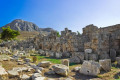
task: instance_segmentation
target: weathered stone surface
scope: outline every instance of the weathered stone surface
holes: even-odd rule
[[[117,64],[120,65],[120,57],[116,57]]]
[[[14,67],[13,70],[14,71],[20,72],[23,71],[28,71],[29,68],[25,67]]]
[[[14,70],[9,70],[8,73],[10,77],[18,77],[19,75],[18,71]]]
[[[41,70],[38,69],[37,68],[35,72],[38,73],[42,74]]]
[[[52,74],[55,74],[55,72],[51,70],[45,73],[50,75]]]
[[[8,78],[8,74],[3,67],[0,66],[0,80],[7,80]]]
[[[100,72],[100,67],[99,63],[92,61],[84,61],[79,72],[83,74],[88,75],[97,76]]]
[[[88,54],[89,61],[90,60],[92,60],[97,61],[98,59],[98,54]]]
[[[74,52],[72,55],[72,57],[76,56],[80,59],[80,63],[82,63],[84,59],[84,52]]]
[[[17,19],[11,22],[11,23],[4,26],[5,27],[10,26],[12,28],[10,29],[21,31],[39,31],[39,27],[35,24],[34,23],[25,21],[20,19]],[[0,29],[0,31],[1,31],[1,30]]]
[[[71,77],[67,77],[69,78],[60,78],[57,80],[75,80]]]
[[[68,66],[69,68],[69,60],[68,59],[64,59],[63,61],[62,59],[62,64]]]
[[[65,52],[63,54],[62,52],[62,57],[67,58],[69,58],[71,55],[71,53]]]
[[[104,80],[99,78],[98,78],[95,78],[91,79],[88,80]]]
[[[42,55],[45,55],[56,58],[61,58],[70,57],[70,62],[75,63],[82,63],[85,57],[86,60],[94,60],[107,59],[111,58],[113,62],[114,61],[116,56],[117,58],[120,54],[120,34],[119,36],[120,30],[120,24],[117,25],[111,26],[103,28],[98,28],[98,27],[93,25],[89,25],[84,28],[83,29],[83,33],[81,34],[76,34],[76,33],[71,31],[66,28],[65,29],[65,30],[61,32],[61,36],[58,37],[58,35],[57,31],[53,31],[48,35],[39,35],[33,38],[30,38],[24,41],[16,42],[18,41],[9,41],[1,43],[0,46],[3,46],[1,47],[0,48],[0,54],[2,54],[6,52],[9,53],[9,51],[16,51],[15,54],[18,52],[21,52],[18,50],[25,50],[25,54],[24,54],[26,57],[27,53],[31,52],[36,52]],[[17,62],[19,56],[20,55],[15,55],[14,58]],[[7,60],[7,58],[1,58],[0,56],[0,61]],[[12,50],[9,50],[10,46]],[[39,49],[41,51],[38,51]],[[69,52],[70,54],[70,55],[68,54]],[[5,46],[7,47],[2,47]],[[35,51],[36,49],[37,51]],[[98,54],[98,58],[97,56]],[[28,60],[27,62],[29,62]],[[36,66],[35,68],[37,68]]]
[[[29,80],[30,76],[29,76],[25,74],[23,74],[20,78],[23,80]]]
[[[82,63],[84,59],[84,53],[82,52],[77,52],[73,53],[72,57],[68,60],[70,60],[70,63]]]
[[[55,53],[51,51],[49,53],[49,57],[55,57]]]
[[[21,62],[18,62],[18,65],[23,65],[25,63]]]
[[[56,79],[49,78],[46,80],[54,80]]]
[[[56,64],[52,66],[54,72],[60,75],[64,76],[68,76],[68,74],[69,68],[67,66],[60,64]]]
[[[33,80],[45,80],[47,78],[43,77],[38,77]]]
[[[69,59],[70,63],[80,63],[80,58],[78,56],[74,56]]]
[[[109,59],[109,55],[106,53],[101,53],[103,54],[99,54],[99,59]]]
[[[24,61],[29,62],[32,60],[28,58],[25,58]]]
[[[38,66],[41,67],[48,67],[52,64],[51,63],[50,61],[43,61],[39,63]]]
[[[99,60],[99,64],[100,64],[102,69],[106,71],[110,71],[111,69],[111,60],[109,59],[105,59],[103,60]]]
[[[57,58],[61,58],[62,57],[62,53],[55,53],[55,57]]]
[[[72,69],[74,70],[72,71],[78,72],[76,71],[80,71],[81,67],[76,67]]]
[[[111,61],[115,61],[116,59],[116,51],[114,49],[110,49],[110,55]]]
[[[92,53],[92,49],[85,49],[85,53]]]
[[[38,80],[35,78],[41,77],[43,76],[39,73],[34,73],[32,76],[32,80],[36,80],[34,79]]]

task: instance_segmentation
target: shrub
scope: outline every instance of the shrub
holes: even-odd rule
[[[58,37],[62,36],[58,33],[60,32],[57,32],[57,37]]]
[[[37,57],[35,56],[33,56],[33,62],[36,63],[37,59]]]
[[[10,40],[15,38],[19,35],[21,34],[17,31],[16,30],[12,30],[9,25],[7,28],[2,27],[4,28],[2,28],[3,32],[1,34],[1,39],[4,40]]]

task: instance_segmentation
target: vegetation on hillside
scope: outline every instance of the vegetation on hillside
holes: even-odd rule
[[[11,26],[6,27],[8,28],[2,28],[3,32],[1,34],[1,39],[4,40],[11,40],[15,38],[19,35],[20,35],[19,31],[13,30],[9,27]]]

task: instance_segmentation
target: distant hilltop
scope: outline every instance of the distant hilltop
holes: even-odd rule
[[[31,22],[26,21],[19,19],[15,19],[17,20],[14,20],[10,23],[9,23],[4,26],[3,27],[5,27],[10,26],[11,28],[11,29],[19,31],[27,31],[32,32],[30,31],[35,31],[42,32],[40,31],[44,32],[48,32],[55,31],[51,28],[40,28],[35,24]],[[2,27],[0,28],[0,32],[2,32]]]

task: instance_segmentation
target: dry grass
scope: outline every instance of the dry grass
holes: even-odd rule
[[[15,67],[26,67],[23,65],[18,65],[16,61],[1,61],[3,67],[7,70],[12,70],[14,66]]]
[[[82,65],[80,64],[70,64],[69,69],[70,67],[69,77],[72,77],[73,79],[74,80],[83,80],[87,79],[85,80],[90,79],[97,78],[97,80],[99,79],[106,80],[120,80],[120,67],[112,66],[112,68],[110,72],[100,72],[102,73],[97,76],[98,77],[88,76],[84,75],[77,72],[72,72],[71,70],[76,67],[80,67]],[[6,70],[10,70],[14,67],[22,67],[25,65],[17,65],[17,62],[13,61],[3,61],[1,62],[3,66]],[[35,63],[37,64],[42,61],[46,61],[47,60],[52,62],[53,63],[50,67],[55,64],[59,64],[61,61],[61,59],[47,58],[49,57],[41,56],[37,56],[38,61]],[[57,80],[57,79],[63,77],[59,75],[44,75],[45,77],[50,78]],[[32,72],[24,72],[24,74],[30,74],[34,72]],[[45,71],[44,72],[50,71],[49,70],[49,68],[45,68]],[[16,78],[12,79],[14,78],[8,80],[18,80],[18,78]],[[29,57],[32,59],[33,56]],[[117,63],[112,63],[115,64]],[[65,76],[64,78],[66,78]]]
[[[26,39],[30,37],[34,37],[40,33],[35,31],[34,32],[22,31],[21,31],[19,36],[17,38],[18,40],[22,40]]]

